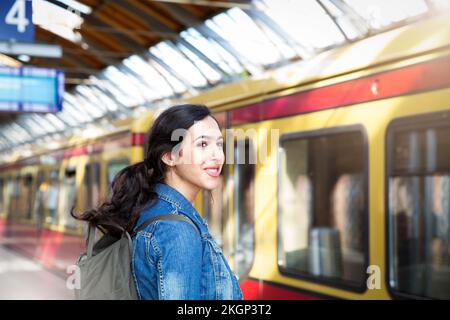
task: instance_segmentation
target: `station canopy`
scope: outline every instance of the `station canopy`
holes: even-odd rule
[[[258,0],[248,1],[166,0],[32,0],[36,38],[38,42],[60,45],[64,51],[60,59],[23,56],[11,57],[0,54],[0,65],[49,67],[65,71],[65,91],[62,112],[42,114],[0,114],[0,162],[10,161],[14,150],[25,157],[35,145],[51,146],[52,142],[76,134],[105,130],[116,120],[138,115],[146,109],[170,105],[171,101],[179,100],[221,84],[259,75],[270,69],[307,59],[325,50],[364,38],[389,29],[398,27],[436,12],[450,9],[450,0]]]

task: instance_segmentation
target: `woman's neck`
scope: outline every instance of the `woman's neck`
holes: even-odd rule
[[[183,195],[192,205],[194,205],[195,199],[200,189],[199,187],[195,186],[188,182],[180,178],[178,175],[174,174],[168,174],[165,178],[163,182],[169,186],[173,188]]]

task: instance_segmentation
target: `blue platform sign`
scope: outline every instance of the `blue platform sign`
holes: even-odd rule
[[[63,72],[53,69],[29,67],[4,67],[0,66],[0,111],[17,112],[57,112],[62,110],[62,103],[64,92],[64,76]]]
[[[0,0],[0,41],[4,41],[13,40],[19,42],[34,42],[34,26],[32,22],[32,0]]]

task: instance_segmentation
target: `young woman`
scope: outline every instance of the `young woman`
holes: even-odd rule
[[[127,167],[119,172],[112,183],[112,193],[110,199],[97,208],[84,213],[80,218],[96,223],[118,224],[131,233],[136,227],[151,218],[163,214],[181,215],[190,219],[186,221],[174,220],[156,220],[138,232],[133,239],[133,254],[132,267],[139,299],[242,299],[242,294],[236,276],[231,270],[219,247],[209,233],[207,225],[193,206],[196,195],[202,190],[213,190],[220,184],[220,173],[224,163],[223,140],[219,126],[207,107],[199,105],[180,105],[165,110],[155,121],[149,133],[147,152],[144,161]],[[118,231],[111,228],[109,232],[113,233]]]

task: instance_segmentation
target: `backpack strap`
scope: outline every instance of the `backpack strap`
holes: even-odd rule
[[[193,223],[191,219],[183,215],[179,214],[163,214],[150,218],[145,221],[134,230],[129,236],[134,237],[138,232],[142,230],[150,224],[155,221],[160,220],[173,220],[184,221],[192,225],[198,233],[200,235],[201,233],[197,226]]]
[[[86,254],[88,258],[92,257],[93,253],[95,238],[95,237],[97,226],[110,226],[118,229],[124,234],[127,236],[131,249],[132,242],[131,238],[124,228],[120,226],[120,225],[113,222],[103,222],[98,224],[89,223],[88,228],[87,245],[87,249]]]
[[[87,247],[87,256],[88,258],[92,257],[94,244],[96,230],[96,226],[92,223],[89,223],[88,228]]]

